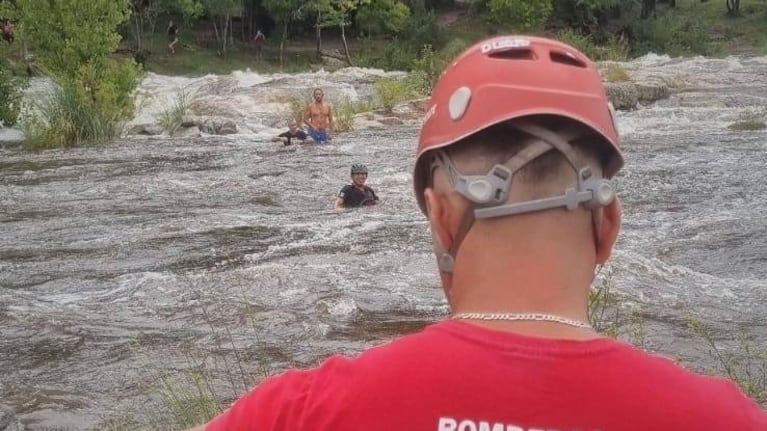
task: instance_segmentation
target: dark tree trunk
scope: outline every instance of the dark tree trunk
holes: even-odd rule
[[[347,42],[345,35],[345,26],[346,25],[342,24],[340,25],[341,35],[342,41],[344,49],[344,53],[346,60],[349,65],[349,66],[353,66],[348,47]]]
[[[649,18],[652,16],[654,19],[656,16],[656,0],[642,0],[642,5],[640,14],[640,18],[644,20]]]
[[[727,15],[733,17],[739,16],[740,14],[739,8],[740,6],[740,0],[726,0],[727,10],[728,10]]]

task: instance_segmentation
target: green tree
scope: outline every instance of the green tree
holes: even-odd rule
[[[12,71],[12,65],[10,59],[12,50],[18,47],[17,42],[12,45],[5,43],[5,41],[0,41],[0,128],[14,126],[17,122],[22,103],[23,89],[27,81],[14,75]],[[0,1],[0,17],[7,19],[16,20],[18,17],[18,11],[13,3]]]
[[[115,29],[130,17],[130,0],[16,0],[21,12],[21,33],[35,54],[37,67],[53,79],[58,88],[43,111],[44,118],[29,122],[30,126],[25,131],[40,138],[39,146],[56,145],[66,146],[89,142],[100,142],[111,138],[116,131],[115,123],[129,117],[133,111],[132,93],[138,83],[139,69],[132,59],[120,60],[112,58],[121,38]]]
[[[24,79],[14,76],[11,70],[11,66],[8,60],[8,48],[0,44],[0,128],[14,126],[17,122],[21,107],[23,93],[23,89],[26,83]]]
[[[288,27],[292,20],[309,10],[306,5],[304,0],[263,0],[263,6],[269,14],[282,29],[279,52],[280,67],[284,66],[284,50],[288,35]]]
[[[410,8],[403,2],[396,0],[378,0],[360,6],[357,12],[355,20],[360,29],[373,35],[396,34],[404,30],[407,25],[410,18]]]
[[[215,35],[220,47],[220,54],[226,55],[228,45],[232,42],[231,18],[234,16],[241,16],[243,8],[241,0],[202,0],[204,10],[211,16],[211,20],[213,24]]]
[[[318,28],[337,26],[340,28],[342,42],[344,49],[344,55],[348,64],[353,65],[349,52],[345,30],[351,23],[351,15],[359,6],[369,4],[372,0],[314,0],[313,5],[318,16],[317,23]]]
[[[136,45],[137,52],[144,49],[143,42],[143,38],[146,33],[155,34],[156,23],[158,16],[162,14],[180,14],[186,19],[194,18],[202,14],[203,10],[202,4],[197,0],[131,0],[131,12],[130,26]]]
[[[499,24],[515,23],[522,30],[530,30],[539,29],[543,27],[547,21],[552,11],[552,7],[551,0],[488,0],[487,5],[492,20]]]

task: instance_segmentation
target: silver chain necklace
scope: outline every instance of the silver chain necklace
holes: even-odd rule
[[[540,313],[456,313],[451,316],[451,319],[476,320],[494,320],[517,321],[541,321],[554,322],[580,328],[591,328],[591,324],[556,315]]]

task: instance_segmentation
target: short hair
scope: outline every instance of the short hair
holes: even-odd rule
[[[530,135],[515,127],[515,121],[511,120],[492,126],[463,139],[445,149],[459,172],[464,175],[485,175],[495,164],[504,164],[517,153],[528,146],[532,141],[541,139]],[[604,139],[587,126],[567,118],[549,115],[538,115],[524,118],[525,120],[555,132],[567,131],[572,136],[578,137],[570,141],[577,159],[575,163],[578,168],[587,165],[602,169],[595,173],[601,175],[610,154]],[[525,183],[529,184],[546,182],[566,176],[575,180],[577,173],[560,151],[552,149],[527,163],[514,173],[514,184]],[[428,184],[432,184],[434,178],[428,178]]]

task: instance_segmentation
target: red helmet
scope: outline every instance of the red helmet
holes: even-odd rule
[[[432,91],[420,136],[415,166],[414,186],[420,209],[426,213],[422,195],[425,178],[421,175],[423,156],[427,151],[445,147],[493,125],[509,120],[531,115],[546,114],[565,117],[586,125],[600,136],[611,153],[604,168],[607,177],[612,177],[623,165],[617,129],[601,78],[594,64],[583,54],[571,46],[546,38],[522,36],[498,36],[476,43],[458,56],[444,71]]]

